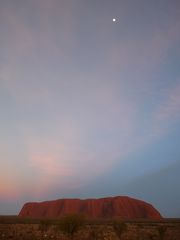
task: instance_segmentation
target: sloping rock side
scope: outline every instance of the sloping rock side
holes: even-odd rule
[[[118,196],[116,197],[111,197],[96,199],[87,199],[83,200],[79,199],[61,199],[52,201],[38,202],[32,202],[26,203],[20,211],[19,216],[24,217],[30,217],[39,218],[44,217],[51,218],[55,218],[63,216],[67,214],[75,213],[76,214],[83,214],[90,218],[107,218],[120,217],[128,219],[139,218],[159,219],[162,218],[159,212],[150,204],[146,202],[125,196]]]

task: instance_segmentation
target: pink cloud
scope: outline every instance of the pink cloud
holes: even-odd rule
[[[14,183],[11,181],[8,182],[7,179],[4,179],[0,178],[0,199],[13,199],[18,197],[19,193],[19,191],[17,191],[17,190],[12,184]]]
[[[54,56],[69,57],[73,48],[78,44],[75,30],[74,13],[68,2],[55,10],[51,1],[41,0],[36,3],[40,10],[39,28],[43,31],[37,32],[38,28],[30,26],[10,8],[3,10],[4,17],[15,40],[9,38],[8,43],[12,56],[1,72],[1,86],[13,97],[21,111],[25,109],[41,109],[47,106],[51,109],[55,106],[55,113],[50,122],[51,126],[49,128],[52,133],[45,136],[38,136],[37,130],[38,126],[31,125],[27,119],[21,124],[20,128],[25,136],[25,144],[28,148],[25,163],[28,167],[31,181],[22,183],[23,175],[19,178],[14,174],[17,184],[13,185],[13,178],[8,177],[4,178],[0,190],[6,195],[11,193],[16,194],[18,188],[37,194],[41,194],[56,185],[60,187],[75,188],[85,183],[90,179],[95,178],[106,172],[118,161],[122,161],[128,155],[148,144],[166,131],[165,127],[168,123],[179,119],[180,100],[179,95],[180,90],[179,86],[160,94],[164,94],[164,101],[160,103],[150,117],[146,136],[138,136],[137,129],[140,124],[138,120],[138,109],[140,104],[139,95],[135,100],[126,92],[126,80],[128,72],[131,79],[128,83],[128,88],[138,89],[146,94],[156,88],[156,83],[147,82],[146,76],[163,62],[170,47],[180,39],[179,31],[180,27],[179,21],[175,25],[171,23],[165,30],[156,29],[151,36],[139,36],[134,40],[117,41],[104,52],[102,64],[98,64],[98,72],[85,74],[78,72],[66,76],[68,82],[60,81],[58,86],[59,90],[57,94],[55,87],[51,89],[42,81],[37,78],[32,84],[24,81],[24,76],[20,76],[23,59],[27,57],[34,58],[41,48]],[[57,42],[55,31],[51,27],[53,17],[61,15],[61,29],[63,33],[60,39],[61,43]],[[112,31],[107,25],[103,24],[103,28],[96,38],[103,43],[103,38],[109,36]],[[113,78],[114,72],[118,73],[118,84]],[[8,166],[7,172],[12,167]],[[103,23],[99,23],[99,29]],[[73,74],[76,75],[75,82]],[[66,49],[62,48],[67,44]]]
[[[16,199],[21,196],[21,195],[25,190],[28,186],[26,182],[27,181],[23,179],[21,173],[18,171],[20,171],[20,167],[19,169],[14,168],[13,163],[9,166],[5,163],[1,163],[0,165],[1,169],[0,174],[0,199]],[[2,170],[3,168],[3,172]]]

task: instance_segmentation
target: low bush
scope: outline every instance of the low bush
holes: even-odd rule
[[[127,227],[126,223],[119,219],[115,219],[113,222],[113,227],[116,234],[119,238],[120,240],[122,235],[127,229]]]
[[[65,216],[60,219],[59,219],[57,227],[59,230],[68,235],[69,235],[72,239],[74,235],[85,223],[85,219],[84,215],[72,214],[70,214]]]

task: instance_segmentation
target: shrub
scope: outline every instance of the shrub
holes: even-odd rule
[[[72,238],[73,238],[74,234],[84,225],[85,221],[85,217],[82,215],[74,214],[71,214],[67,215],[61,218],[58,222],[58,229],[60,230],[64,233],[68,235]]]
[[[44,219],[40,221],[39,229],[42,233],[43,232],[47,231],[51,224],[51,223],[48,219]]]
[[[87,239],[92,240],[96,240],[100,238],[102,238],[102,234],[103,232],[101,228],[99,227],[94,227],[96,226],[92,227],[91,226],[91,231],[89,233],[89,238]]]
[[[116,219],[113,221],[113,227],[115,232],[119,238],[120,239],[122,234],[126,231],[127,227],[126,222],[125,224],[122,220]]]
[[[167,227],[162,225],[158,227],[158,231],[160,240],[163,240],[167,229]]]

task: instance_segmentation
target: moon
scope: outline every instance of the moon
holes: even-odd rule
[[[116,22],[116,18],[113,18],[112,21],[115,22]]]

